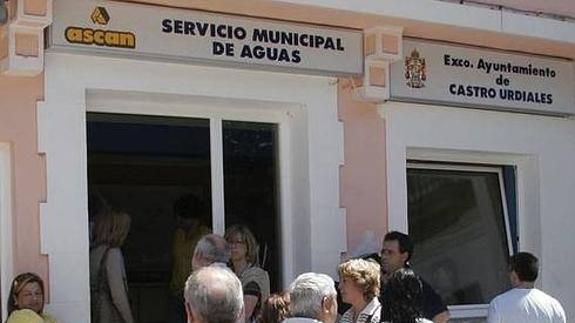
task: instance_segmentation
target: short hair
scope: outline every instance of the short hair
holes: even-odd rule
[[[414,245],[410,237],[406,234],[396,231],[389,231],[384,237],[384,241],[398,241],[399,249],[400,252],[403,253],[407,252],[408,253],[408,257],[406,260],[406,264],[411,258],[413,254],[414,250]]]
[[[407,268],[401,268],[393,273],[386,283],[384,290],[381,295],[381,299],[382,313],[381,320],[388,322],[416,322],[417,319],[423,317],[423,286],[421,281],[411,269]]]
[[[527,252],[520,252],[510,257],[509,262],[509,270],[514,271],[517,275],[520,281],[527,282],[535,282],[538,276],[539,264],[538,258],[532,254]]]
[[[230,256],[230,250],[228,245],[225,239],[220,236],[216,234],[207,234],[202,237],[197,243],[194,252],[194,256],[200,256],[212,263],[217,262],[224,263],[228,263]]]
[[[94,242],[95,246],[102,245],[107,245],[113,248],[121,246],[128,235],[131,223],[131,218],[127,213],[114,210],[110,210],[100,214],[96,219],[94,227]]]
[[[349,279],[355,283],[362,291],[364,299],[368,303],[375,297],[379,295],[380,275],[380,266],[376,262],[360,259],[352,259],[343,263],[338,266],[338,273],[340,277],[340,282],[344,279]]]
[[[184,294],[185,300],[194,311],[200,321],[207,323],[235,323],[242,314],[244,305],[243,298],[242,286],[240,281],[235,274],[228,269],[220,267],[203,267],[193,272],[186,281]]]
[[[302,317],[315,319],[319,319],[322,311],[322,304],[324,297],[337,297],[333,279],[329,276],[324,274],[310,272],[299,275],[292,283],[289,288],[290,301],[289,310],[290,317]]]
[[[289,293],[283,292],[279,294],[277,293],[270,296],[263,302],[261,308],[260,313],[257,319],[257,323],[279,323],[288,317],[289,313],[289,302],[290,304]]]
[[[225,238],[228,243],[233,239],[235,235],[239,235],[245,244],[247,249],[246,256],[247,260],[250,265],[258,265],[258,260],[259,246],[254,236],[247,226],[240,225],[233,225],[226,230],[225,234]]]
[[[7,305],[7,314],[10,315],[13,311],[21,309],[16,306],[16,299],[18,295],[27,284],[34,283],[38,283],[43,295],[45,295],[44,284],[42,279],[35,273],[28,272],[20,274],[13,279],[10,289]]]

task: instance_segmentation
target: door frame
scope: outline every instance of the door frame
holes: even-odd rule
[[[216,100],[191,96],[187,97],[177,97],[163,94],[115,92],[96,90],[89,90],[87,97],[87,104],[86,113],[101,113],[190,118],[209,120],[210,128],[210,158],[211,180],[212,232],[223,236],[225,232],[225,211],[223,155],[223,121],[236,121],[269,123],[277,125],[278,131],[277,179],[279,191],[277,217],[280,235],[279,241],[280,251],[280,280],[283,284],[291,276],[286,274],[286,264],[293,263],[293,255],[289,238],[292,234],[291,211],[290,206],[292,201],[289,164],[290,148],[289,138],[291,113],[288,104],[284,107],[270,107],[265,104],[240,100]]]
[[[340,203],[340,167],[344,163],[343,126],[338,114],[337,82],[333,77],[290,74],[264,71],[214,67],[58,52],[45,53],[45,100],[38,103],[38,151],[46,156],[47,199],[40,210],[42,247],[49,260],[49,287],[51,302],[46,309],[64,321],[77,322],[89,315],[89,245],[87,204],[86,111],[117,112],[118,107],[149,110],[154,115],[162,115],[168,110],[178,114],[194,110],[196,115],[208,114],[216,108],[240,116],[259,116],[279,113],[286,121],[279,126],[282,147],[280,151],[281,171],[281,211],[283,288],[300,273],[312,271],[329,273],[334,278],[341,253],[346,251],[346,214]],[[79,269],[70,273],[70,267]]]
[[[3,320],[7,319],[7,314],[6,301],[8,296],[13,275],[13,258],[12,231],[13,227],[12,223],[11,200],[11,158],[10,145],[6,143],[0,143],[0,281],[1,287],[0,294],[0,298],[2,302],[2,316]]]

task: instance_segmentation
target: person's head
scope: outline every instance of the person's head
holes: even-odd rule
[[[258,259],[259,246],[254,236],[246,226],[239,225],[235,225],[228,228],[225,233],[225,238],[231,250],[231,261],[245,259],[249,264],[253,264],[257,263]]]
[[[176,220],[178,227],[179,227],[185,230],[189,230],[197,226],[206,215],[207,211],[202,202],[199,198],[192,194],[188,194],[181,197],[174,203],[173,210]]]
[[[94,228],[94,242],[96,246],[105,244],[111,247],[118,247],[122,246],[129,232],[131,221],[130,217],[127,213],[111,210],[101,214],[97,217]]]
[[[280,294],[273,294],[268,297],[262,304],[261,310],[256,323],[279,323],[288,317],[289,311],[289,304],[290,302],[288,293],[284,292]]]
[[[221,263],[225,264],[229,261],[230,255],[229,247],[225,239],[216,234],[209,234],[204,236],[197,242],[192,259],[192,267],[194,270],[216,263]]]
[[[243,295],[241,283],[235,274],[226,268],[218,267],[203,267],[193,272],[186,281],[184,294],[185,300],[185,305],[189,323],[235,323],[243,313]]]
[[[8,315],[16,310],[29,309],[37,313],[41,314],[44,306],[44,285],[42,279],[37,275],[33,273],[23,273],[14,278],[12,282],[8,299],[7,309]]]
[[[383,240],[381,254],[381,265],[384,272],[391,273],[403,267],[407,267],[414,250],[414,246],[408,235],[397,231],[391,231],[386,234]]]
[[[423,317],[422,308],[423,310],[423,297],[422,284],[420,280],[410,268],[400,268],[392,274],[386,284],[384,293],[382,293],[382,320],[390,323],[404,322],[415,323],[417,319]]]
[[[354,305],[359,302],[364,301],[368,303],[379,294],[380,274],[380,267],[376,262],[359,259],[352,259],[343,263],[338,266],[338,273],[340,278],[339,287],[342,294],[342,300],[346,303]]]
[[[538,273],[539,267],[538,258],[532,254],[527,252],[520,252],[510,257],[509,262],[509,269],[511,282],[514,287],[519,285],[523,282],[530,283],[534,283],[538,277]]]
[[[305,273],[298,276],[292,283],[289,288],[289,295],[290,299],[289,312],[289,317],[301,317],[315,319],[327,323],[334,323],[337,316],[337,293],[334,286],[334,282],[332,278],[324,274],[314,273]]]

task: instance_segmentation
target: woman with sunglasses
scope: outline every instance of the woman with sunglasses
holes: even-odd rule
[[[41,278],[37,275],[33,273],[23,273],[14,278],[12,282],[7,307],[8,318],[6,323],[58,323],[55,319],[43,311],[44,307],[44,284]]]

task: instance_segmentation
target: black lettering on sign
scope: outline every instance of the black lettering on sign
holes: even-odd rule
[[[232,43],[223,43],[215,41],[212,44],[212,54],[218,56],[224,55],[229,57],[233,57],[234,55],[234,44]]]

